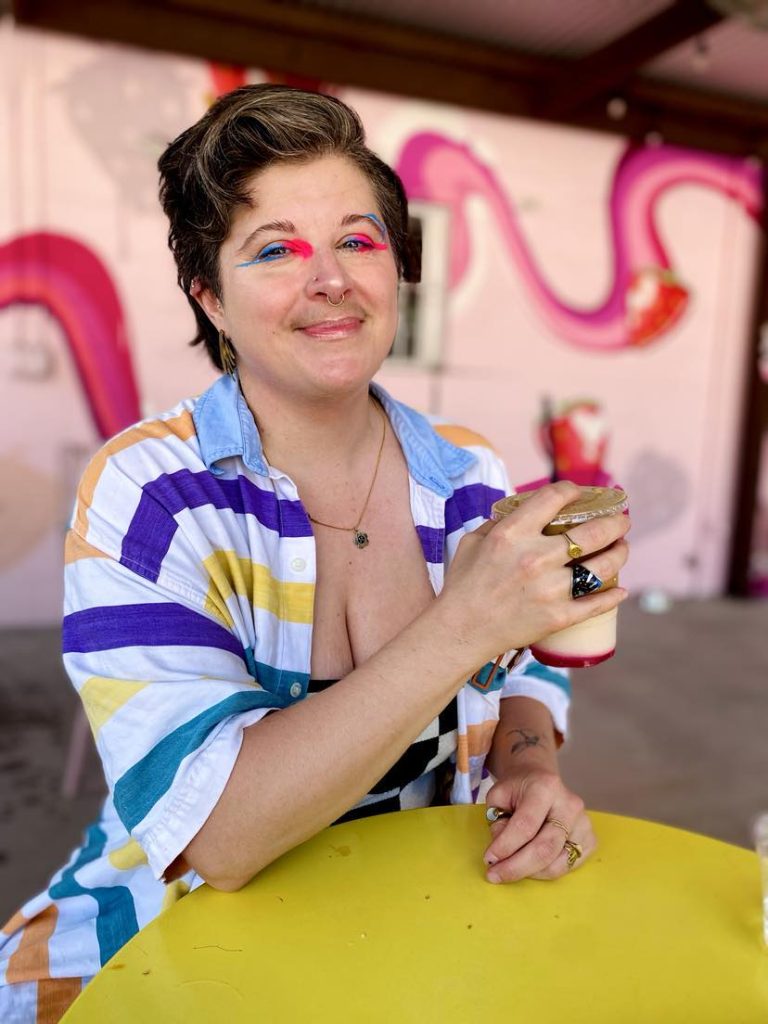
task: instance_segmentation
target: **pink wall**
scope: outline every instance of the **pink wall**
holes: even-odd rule
[[[445,147],[468,146],[454,201],[466,220],[466,236],[450,246],[454,282],[448,297],[441,371],[387,366],[380,379],[402,399],[484,431],[506,457],[513,482],[524,482],[548,471],[535,429],[543,393],[558,401],[588,396],[601,402],[612,430],[606,466],[630,491],[636,523],[633,564],[625,576],[633,589],[661,586],[678,595],[708,596],[723,588],[736,460],[736,435],[757,234],[748,206],[755,170],[695,156],[677,181],[661,187],[654,207],[647,196],[655,166],[682,155],[665,150],[638,175],[633,200],[610,198],[627,145],[620,139],[351,90],[338,90],[362,114],[373,146],[439,202],[459,159],[455,152],[441,167],[402,159],[420,133],[438,134]],[[100,439],[91,410],[100,379],[114,417],[127,416],[132,405],[127,382],[133,372],[142,411],[152,414],[207,386],[213,375],[199,351],[186,348],[192,318],[177,289],[156,194],[155,162],[163,144],[204,111],[213,83],[206,63],[15,29],[8,19],[0,23],[0,325],[0,470],[0,625],[56,622],[60,615],[62,538],[77,473]],[[630,272],[653,259],[674,271],[690,296],[677,321],[640,347],[623,336],[605,311],[610,291],[623,309]],[[51,251],[41,232],[67,238],[95,258],[115,296],[110,316],[108,290],[76,289],[71,258],[61,260],[62,279],[36,265],[34,256]],[[77,329],[102,340],[87,353],[77,349]],[[35,235],[37,248],[21,256],[8,243]],[[605,350],[589,349],[588,340],[607,337]],[[67,321],[64,308],[77,308],[80,319]]]

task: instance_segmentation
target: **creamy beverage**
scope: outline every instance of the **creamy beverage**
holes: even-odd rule
[[[615,653],[616,639],[617,609],[613,610],[545,637],[531,645],[532,654],[543,664],[560,667],[582,668],[597,664],[611,657]],[[563,534],[575,526],[593,519],[623,513],[628,506],[625,492],[617,488],[593,487],[581,487],[581,497],[563,508],[555,519],[543,529],[545,535]],[[519,508],[536,491],[525,491],[493,503],[491,515],[492,520],[499,520]],[[618,585],[618,576],[603,582],[601,590],[607,590]],[[566,563],[572,566],[590,557]]]

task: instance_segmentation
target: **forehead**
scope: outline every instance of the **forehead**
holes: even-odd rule
[[[250,205],[237,209],[233,223],[246,221],[281,219],[292,220],[298,228],[301,220],[310,221],[343,216],[352,211],[379,212],[372,185],[364,173],[353,162],[342,156],[330,155],[304,162],[283,162],[274,164],[254,175],[248,183]]]

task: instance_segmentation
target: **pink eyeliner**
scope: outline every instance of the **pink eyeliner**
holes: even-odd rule
[[[350,240],[361,242],[363,244],[367,247],[380,251],[387,250],[388,246],[385,244],[374,242],[369,236],[361,234],[354,234],[349,236]]]

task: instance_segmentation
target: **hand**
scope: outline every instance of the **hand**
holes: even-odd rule
[[[615,608],[628,594],[618,587],[575,600],[570,595],[572,576],[564,536],[544,536],[541,531],[565,505],[579,498],[581,491],[568,481],[545,486],[508,516],[498,522],[488,522],[461,539],[438,600],[458,641],[475,649],[479,665],[506,650],[524,648],[547,635]],[[605,581],[616,575],[627,560],[628,547],[623,538],[631,526],[627,516],[619,514],[586,522],[569,530],[569,535],[586,553],[597,552],[581,562]]]
[[[488,866],[487,879],[492,882],[514,882],[527,877],[548,880],[558,878],[582,865],[585,859],[596,849],[597,843],[582,800],[567,789],[557,773],[539,768],[528,768],[515,775],[497,783],[489,790],[486,799],[488,805],[511,811],[513,816],[494,822],[490,827],[493,838],[483,857]],[[569,869],[565,838],[582,846],[582,856]],[[547,820],[555,818],[568,828],[568,835],[558,826]]]

